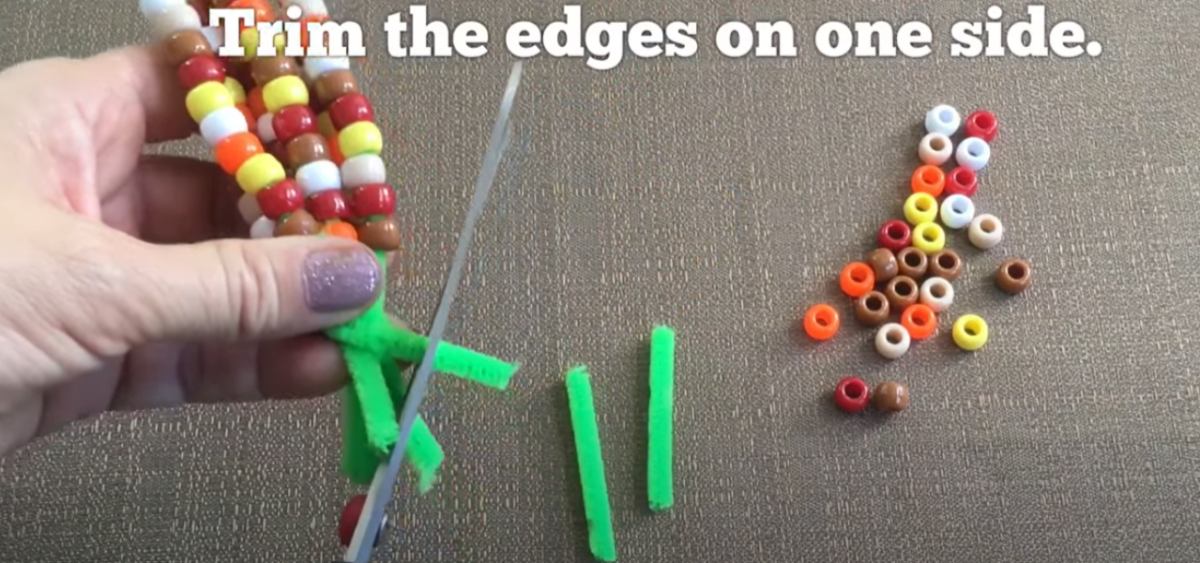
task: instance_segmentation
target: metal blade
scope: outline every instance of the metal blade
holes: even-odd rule
[[[514,65],[500,106],[499,115],[493,129],[488,150],[485,154],[463,229],[460,234],[457,247],[429,335],[427,348],[406,395],[405,402],[399,417],[399,435],[397,443],[386,464],[381,464],[372,483],[351,544],[346,553],[345,561],[352,563],[368,563],[387,507],[419,407],[425,396],[439,345],[448,320],[449,311],[457,290],[473,236],[475,224],[481,215],[497,173],[508,140],[509,120],[522,73],[522,66],[519,62]]]

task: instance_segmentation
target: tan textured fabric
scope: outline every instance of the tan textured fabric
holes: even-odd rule
[[[1200,211],[1197,95],[1200,4],[1174,0],[1049,2],[1050,20],[1075,19],[1106,46],[1102,58],[1074,60],[951,60],[946,37],[954,20],[982,18],[987,2],[695,1],[587,5],[584,19],[697,19],[701,51],[693,60],[628,60],[611,72],[592,71],[579,60],[538,59],[528,64],[517,119],[518,142],[482,222],[448,335],[456,341],[524,364],[509,393],[499,394],[446,378],[438,380],[424,410],[448,455],[443,483],[428,496],[403,501],[403,541],[380,551],[381,561],[587,561],[586,539],[561,372],[580,361],[592,368],[622,561],[1195,562],[1200,552],[1200,388],[1195,381],[1198,263],[1193,224]],[[353,491],[338,474],[337,402],[205,407],[107,417],[41,442],[0,464],[0,560],[46,562],[331,561],[338,553],[333,531],[340,506]],[[382,22],[401,3],[329,0],[336,14],[368,23],[371,57],[358,71],[389,137],[388,167],[398,182],[409,251],[394,281],[392,306],[421,327],[432,314],[511,58],[502,50],[502,30],[517,19],[550,20],[562,4],[546,0],[443,1],[431,4],[435,18],[484,21],[493,33],[492,52],[481,60],[391,61],[384,50]],[[952,313],[983,314],[993,330],[990,344],[974,356],[956,352],[946,330],[896,363],[882,362],[835,289],[837,270],[869,249],[875,227],[900,211],[926,110],[936,103],[995,110],[1004,127],[976,203],[1006,224],[1005,242],[990,253],[973,252],[959,233],[951,239],[968,261]],[[0,27],[0,62],[89,53],[145,37],[132,0],[6,0]],[[651,517],[645,507],[646,335],[660,321],[679,329],[677,509]],[[812,49],[811,32],[824,20],[928,20],[939,42],[928,60],[825,60]],[[780,61],[724,59],[712,45],[717,23],[732,19],[789,19],[801,30],[801,57]],[[913,406],[896,418],[840,416],[828,400],[833,383],[847,373],[910,384]],[[797,341],[793,322],[801,308],[820,300],[837,304],[846,323],[836,340],[819,346]],[[988,276],[1005,257],[1028,258],[1037,280],[1025,295],[1008,299],[992,287]]]

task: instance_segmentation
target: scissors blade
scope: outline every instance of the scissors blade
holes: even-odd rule
[[[464,226],[459,236],[457,247],[429,335],[427,348],[406,395],[404,404],[399,417],[399,438],[386,463],[378,468],[352,541],[346,553],[345,561],[352,563],[368,563],[380,529],[419,407],[425,396],[437,353],[448,319],[449,310],[456,294],[473,235],[475,225],[481,215],[499,168],[508,140],[510,114],[522,75],[522,65],[518,62],[513,66],[500,107],[499,114],[492,131],[489,147],[484,157]]]

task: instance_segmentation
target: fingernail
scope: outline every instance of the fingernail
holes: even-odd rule
[[[367,305],[375,298],[382,281],[381,269],[373,253],[365,250],[326,250],[314,252],[307,257],[304,268],[304,287],[307,304],[313,312],[328,313],[356,309]]]

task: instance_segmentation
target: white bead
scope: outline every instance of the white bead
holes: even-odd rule
[[[911,338],[906,329],[901,325],[897,323],[887,323],[879,328],[875,337],[875,345],[879,354],[885,358],[892,360],[896,359],[904,355],[908,350],[911,344]]]
[[[951,140],[947,135],[940,133],[930,133],[921,140],[918,149],[918,155],[921,161],[925,164],[939,166],[943,164],[949,160],[953,153],[953,146]]]
[[[239,198],[238,205],[238,209],[241,216],[246,224],[252,224],[257,220],[263,217],[263,213],[258,203],[256,196],[248,193],[243,195]]]
[[[257,125],[257,133],[262,143],[266,144],[275,141],[277,137],[273,127],[273,120],[274,114],[270,113],[267,113],[259,117]]]
[[[214,146],[223,139],[238,133],[249,132],[245,117],[237,107],[225,107],[214,111],[204,118],[200,124],[201,135],[210,146]]]
[[[305,72],[310,80],[315,80],[327,73],[338,70],[350,70],[350,60],[346,57],[311,57],[305,59],[303,64]]]
[[[956,159],[959,165],[974,171],[978,171],[986,167],[990,159],[990,147],[987,142],[980,138],[975,137],[971,137],[962,141],[959,145],[956,155]]]
[[[264,216],[259,218],[251,225],[250,234],[252,239],[262,239],[271,238],[273,235],[275,226],[274,221]]]
[[[940,210],[940,214],[942,222],[947,228],[956,230],[964,228],[968,226],[974,217],[975,213],[975,207],[970,198],[962,194],[954,194],[945,198],[942,203]]]
[[[200,31],[208,41],[214,53],[223,45],[224,34],[222,29],[217,27],[203,27]]]
[[[341,170],[342,181],[345,188],[354,188],[374,184],[382,184],[386,182],[386,169],[383,161],[378,155],[366,154],[346,159],[342,165]]]
[[[317,160],[301,166],[296,172],[295,179],[303,191],[306,197],[321,192],[341,189],[342,185],[338,166],[329,160]]]
[[[1003,226],[999,219],[990,214],[984,214],[976,217],[971,223],[968,232],[968,236],[972,245],[982,250],[987,250],[993,248],[1001,241],[1003,234]]]
[[[199,30],[203,27],[198,13],[189,4],[184,3],[177,5],[173,5],[162,12],[151,15],[149,19],[155,35],[160,38],[165,38],[178,31],[191,30]]]
[[[937,277],[930,277],[922,283],[919,294],[919,298],[920,302],[926,305],[936,313],[941,313],[948,309],[954,301],[954,289],[950,282],[943,278]]]
[[[927,132],[932,133],[940,133],[949,136],[957,132],[961,124],[961,119],[960,115],[956,109],[948,105],[939,105],[931,110],[927,115],[925,123]]]
[[[187,0],[139,0],[139,10],[145,17],[150,18],[155,15],[163,13],[175,7],[182,5],[187,6]]]

